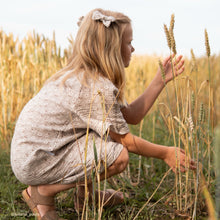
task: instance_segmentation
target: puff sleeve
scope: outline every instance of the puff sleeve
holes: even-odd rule
[[[77,114],[81,119],[85,123],[86,123],[88,127],[97,133],[102,137],[106,132],[108,128],[112,131],[119,134],[125,134],[129,132],[128,126],[120,110],[121,106],[117,99],[118,93],[118,89],[109,81],[106,78],[105,80],[99,81],[95,83],[89,87],[83,86],[79,93],[79,97],[75,105],[75,109]]]

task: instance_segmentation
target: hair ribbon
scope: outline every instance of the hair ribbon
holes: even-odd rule
[[[101,23],[103,23],[105,27],[109,27],[110,26],[112,22],[116,21],[115,17],[111,16],[107,16],[102,14],[102,13],[98,11],[94,11],[92,17],[93,20],[99,20],[103,22]]]

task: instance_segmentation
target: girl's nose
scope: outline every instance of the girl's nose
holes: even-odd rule
[[[135,50],[135,49],[132,45],[132,54]]]

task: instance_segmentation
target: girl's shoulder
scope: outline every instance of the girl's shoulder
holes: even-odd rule
[[[68,71],[61,77],[55,81],[51,81],[49,86],[51,90],[56,91],[56,90],[60,93],[62,87],[62,92],[67,96],[79,98],[85,97],[88,98],[92,96],[97,94],[101,94],[105,96],[116,96],[118,92],[118,90],[114,84],[108,79],[102,76],[93,77],[89,76],[84,77],[83,73],[76,74],[72,74]],[[68,76],[64,82],[65,83],[62,83],[66,76]]]
[[[95,83],[99,86],[104,89],[115,90],[115,89],[117,90],[116,86],[108,79],[104,77],[100,76],[99,77],[96,81],[95,79]]]

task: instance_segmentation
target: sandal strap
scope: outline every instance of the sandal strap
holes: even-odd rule
[[[40,219],[45,220],[59,220],[59,218],[55,210],[50,210],[52,211],[49,211]]]
[[[30,198],[28,193],[26,189],[22,192],[22,195],[25,201],[32,211],[33,210],[37,207],[37,203],[36,205],[31,198]]]
[[[118,195],[122,193],[117,191],[116,191],[112,189],[108,189],[104,192],[102,192],[106,194],[104,195],[107,196],[107,197],[104,202],[103,206],[106,207],[112,207],[112,206],[124,203],[124,198],[120,198],[122,197]]]
[[[115,205],[118,205],[124,203],[124,195],[122,199],[121,196],[118,195],[122,193],[123,192],[119,192],[112,189],[106,189],[105,191],[101,191],[102,194],[100,200],[101,198],[101,204],[103,202],[103,207],[108,208],[106,207],[111,207]],[[80,196],[76,194],[75,195],[74,201],[75,209],[77,212],[78,213],[83,211],[84,201],[85,198]],[[92,198],[90,195],[89,200],[89,204],[92,204]],[[98,204],[98,198],[96,195],[95,199],[95,203]],[[125,193],[125,197],[129,197],[126,195]],[[98,193],[98,191],[95,192]],[[103,200],[104,199],[104,202]]]
[[[44,196],[40,194],[39,193],[37,187],[38,186],[31,186],[31,196],[32,200],[35,205],[44,205],[53,206],[54,204],[54,197],[52,196]]]
[[[41,219],[42,220],[66,220],[68,219],[59,218],[59,217],[56,212],[55,210],[50,210],[52,211],[48,211]]]

